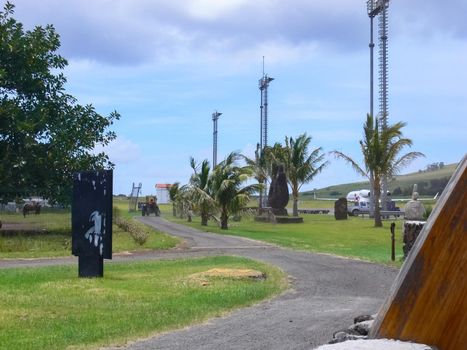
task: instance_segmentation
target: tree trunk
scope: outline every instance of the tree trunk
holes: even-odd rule
[[[373,171],[370,171],[370,179],[369,177],[370,183],[370,201],[369,216],[370,218],[374,218],[375,212],[374,214],[375,208],[375,187],[374,182],[375,184],[374,178]]]
[[[227,230],[228,228],[228,215],[226,210],[224,209],[222,209],[221,216],[221,229]]]
[[[298,216],[298,199],[294,194],[293,199],[293,216]]]
[[[380,179],[376,178],[374,186],[375,190],[375,211],[374,215],[375,223],[375,227],[383,227],[382,223],[380,209],[379,203],[381,194]]]
[[[203,226],[207,226],[208,220],[208,214],[204,213],[202,213],[201,216],[201,225]]]
[[[259,206],[258,204],[259,209],[262,209],[263,207],[263,188],[261,188],[259,192]],[[263,182],[263,181],[259,181],[259,182],[262,186]]]
[[[174,201],[172,209],[173,213],[173,216],[176,217],[176,205]]]
[[[298,199],[299,193],[298,188],[295,188],[291,186],[292,188],[293,206],[293,211],[292,215],[295,217],[299,216],[298,215]]]

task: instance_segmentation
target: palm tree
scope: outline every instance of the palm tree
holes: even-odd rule
[[[305,184],[311,181],[317,174],[321,172],[328,163],[326,160],[323,163],[324,155],[321,147],[315,148],[309,155],[308,148],[312,138],[305,133],[300,135],[295,139],[288,137],[285,138],[285,145],[282,159],[284,164],[288,182],[291,188],[293,200],[293,216],[298,216],[298,198],[300,189],[304,183]]]
[[[239,166],[237,164],[241,157],[238,153],[233,152],[227,156],[227,158],[216,166],[211,175],[211,189],[212,197],[215,201],[219,209],[220,213],[221,229],[228,229],[228,220],[230,215],[236,213],[244,206],[248,203],[251,194],[259,190],[261,185],[255,184],[243,186],[244,182],[253,176],[253,170],[248,166]]]
[[[208,160],[204,160],[202,163],[197,165],[193,157],[190,157],[190,164],[194,172],[190,180],[190,182],[193,200],[195,207],[200,214],[201,218],[201,225],[207,226],[208,221],[209,217],[215,209],[215,202],[210,194],[211,190],[210,186],[211,182],[210,175],[210,166]]]
[[[180,218],[184,218],[187,217],[189,223],[191,222],[192,216],[193,200],[191,190],[188,185],[180,186],[176,195],[175,200],[177,207],[177,211]]]
[[[264,186],[267,181],[269,172],[268,169],[268,163],[265,151],[260,151],[258,143],[257,148],[255,155],[255,159],[251,159],[244,155],[240,155],[245,161],[252,171],[254,178],[259,182],[257,183],[261,185],[261,189],[259,191],[259,203],[258,207],[261,209],[263,206],[263,192]]]
[[[175,182],[174,184],[169,187],[169,197],[171,202],[172,202],[173,215],[175,218],[176,214],[176,199],[179,189],[179,182]]]
[[[400,156],[399,155],[403,148],[407,146],[412,147],[412,139],[404,138],[401,129],[407,124],[402,122],[397,123],[381,130],[379,126],[378,119],[375,120],[372,115],[368,114],[364,127],[364,139],[359,141],[363,156],[364,167],[362,167],[350,157],[339,151],[332,151],[334,155],[348,162],[358,174],[368,178],[373,192],[371,194],[374,199],[374,211],[375,227],[381,227],[382,225],[379,203],[381,195],[381,180],[385,174],[389,179],[401,171],[400,170],[414,159],[425,154],[418,152],[410,152]]]

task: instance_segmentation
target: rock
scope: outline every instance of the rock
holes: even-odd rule
[[[416,240],[422,230],[424,226],[425,222],[421,221],[405,221],[404,224],[403,240],[404,244],[403,246],[404,258],[406,258],[415,243]]]
[[[361,322],[375,319],[375,316],[373,315],[361,315],[354,318],[354,324],[359,323]]]
[[[335,200],[334,209],[334,215],[336,220],[345,220],[348,218],[347,205],[347,199],[345,198],[339,198],[336,202]]]
[[[286,175],[284,169],[283,165],[273,165],[272,174],[272,179],[269,191],[268,198],[268,206],[274,210],[278,211],[278,215],[287,215],[286,207],[289,200],[289,194]],[[284,214],[279,214],[279,211],[283,213]]]
[[[420,344],[409,342],[405,342],[397,340],[387,339],[357,339],[353,340],[349,340],[344,342],[335,343],[321,346],[314,350],[434,350],[435,348],[424,344]]]
[[[350,330],[354,331],[360,335],[366,336],[368,335],[373,324],[374,320],[367,320],[365,321],[359,322],[349,327],[349,331]]]
[[[408,220],[417,220],[421,221],[423,220],[423,216],[425,212],[425,209],[423,205],[419,200],[418,202],[418,193],[414,191],[412,195],[412,200],[409,201],[405,206],[404,213],[405,211],[405,219]]]

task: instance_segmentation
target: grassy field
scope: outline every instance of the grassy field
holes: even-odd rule
[[[90,349],[105,345],[120,345],[129,340],[197,323],[212,317],[219,316],[235,308],[248,305],[279,293],[287,287],[285,275],[276,268],[247,259],[230,257],[212,257],[200,259],[130,263],[106,263],[104,279],[78,279],[76,266],[57,266],[53,267],[5,269],[0,272],[0,348],[12,350],[32,349]],[[254,269],[266,274],[267,279],[255,280],[248,278],[218,277],[196,277],[191,275],[214,268]]]
[[[200,218],[194,216],[192,224],[172,216],[168,206],[161,206],[165,217],[169,220],[187,225],[199,229],[221,234],[235,235],[260,240],[295,249],[315,252],[319,252],[361,259],[390,265],[401,266],[402,250],[402,220],[396,220],[396,262],[391,262],[390,258],[391,254],[390,221],[384,221],[384,228],[374,228],[374,220],[360,217],[351,217],[347,220],[336,221],[332,215],[317,215],[303,214],[304,224],[279,224],[255,222],[251,216],[244,216],[240,222],[229,221],[229,231],[221,230],[215,222],[211,221],[207,227],[200,226]]]
[[[0,235],[0,258],[22,258],[55,257],[71,255],[71,215],[69,211],[64,211],[55,212],[49,212],[45,211],[38,215],[30,215],[25,218],[20,214],[2,214],[0,218],[4,224],[14,225],[21,225],[25,232],[20,232],[14,235]],[[169,249],[175,246],[179,243],[178,239],[157,231],[146,226],[143,226],[149,234],[149,238],[144,245],[140,245],[135,242],[129,233],[125,232],[117,226],[113,224],[113,251],[116,252],[128,251],[162,249]],[[122,210],[123,214],[129,216],[126,212]]]

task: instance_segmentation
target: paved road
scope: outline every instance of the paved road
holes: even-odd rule
[[[183,238],[187,243],[187,251],[190,255],[227,254],[248,257],[276,265],[291,276],[292,289],[278,297],[260,304],[233,312],[225,317],[215,319],[203,324],[127,345],[126,349],[204,349],[309,349],[329,341],[334,331],[349,326],[356,315],[376,312],[386,296],[397,272],[395,269],[359,261],[340,258],[322,254],[313,254],[294,251],[243,238],[206,233],[154,217],[145,217],[140,220],[165,232]]]
[[[376,313],[387,294],[397,273],[395,269],[374,264],[321,254],[314,254],[295,251],[244,238],[207,233],[169,222],[161,218],[151,217],[143,217],[141,221],[167,233],[180,237],[186,242],[182,248],[164,252],[154,252],[129,255],[114,255],[113,261],[126,261],[146,259],[167,259],[213,255],[234,255],[248,257],[278,266],[290,276],[292,289],[277,297],[248,308],[235,311],[224,317],[211,320],[204,324],[164,334],[130,344],[123,348],[128,350],[147,349],[192,349],[196,350],[241,349],[309,349],[329,341],[334,331],[349,326],[356,315]],[[78,263],[75,257],[55,259],[0,260],[0,268],[23,266],[37,266]]]

